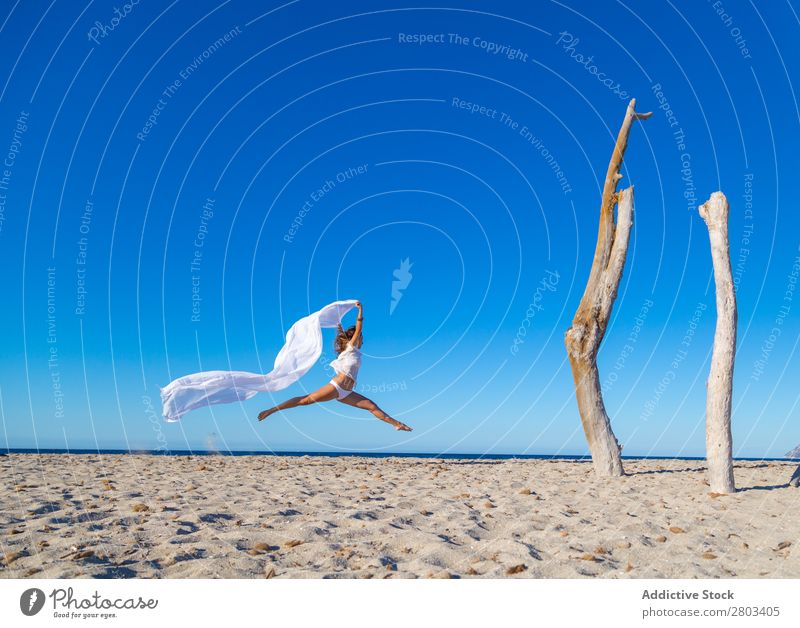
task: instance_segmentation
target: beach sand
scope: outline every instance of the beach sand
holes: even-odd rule
[[[450,460],[415,458],[115,455],[11,454],[0,457],[0,577],[69,578],[81,577],[258,578],[376,577],[545,577],[800,578],[800,490],[785,485],[796,465],[788,462],[736,462],[735,470],[738,493],[728,496],[709,495],[702,461],[627,460],[628,477],[599,481],[588,462],[538,460]]]

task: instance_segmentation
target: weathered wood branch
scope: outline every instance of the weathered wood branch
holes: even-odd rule
[[[732,399],[732,385],[736,345],[737,323],[737,308],[729,255],[728,224],[729,206],[726,198],[722,192],[714,192],[706,203],[699,207],[699,212],[708,227],[716,291],[716,302],[717,318],[710,372],[707,383],[706,418],[706,439],[708,470],[710,490],[717,493],[735,493],[732,454],[731,415]]]
[[[585,290],[570,328],[564,337],[575,383],[576,397],[583,427],[592,456],[595,472],[601,476],[619,476],[624,474],[620,453],[622,449],[613,433],[604,405],[597,366],[597,355],[606,330],[624,268],[633,216],[633,186],[617,192],[617,187],[622,175],[620,171],[633,121],[648,118],[652,113],[635,113],[635,98],[629,103],[609,164],[602,194],[598,237],[592,266]],[[615,205],[617,209],[616,223],[613,216]]]

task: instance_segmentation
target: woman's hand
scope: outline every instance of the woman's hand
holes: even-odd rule
[[[360,312],[363,308],[362,307],[362,303],[360,301],[356,301],[356,306]]]

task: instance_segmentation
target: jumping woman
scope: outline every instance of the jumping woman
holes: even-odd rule
[[[371,400],[353,390],[361,363],[362,354],[360,350],[363,343],[362,329],[363,325],[363,310],[361,302],[357,302],[358,314],[355,325],[345,330],[339,325],[333,348],[339,356],[330,363],[336,374],[330,382],[314,392],[304,396],[295,397],[262,412],[257,416],[260,422],[276,412],[300,406],[306,406],[335,399],[345,404],[369,411],[377,418],[402,431],[413,431],[410,427],[388,415]]]

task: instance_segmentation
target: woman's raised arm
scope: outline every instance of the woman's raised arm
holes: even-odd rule
[[[357,300],[356,305],[358,309],[358,315],[356,320],[355,331],[352,337],[349,342],[350,346],[355,346],[355,345],[361,337],[363,324],[363,308],[361,302]]]

